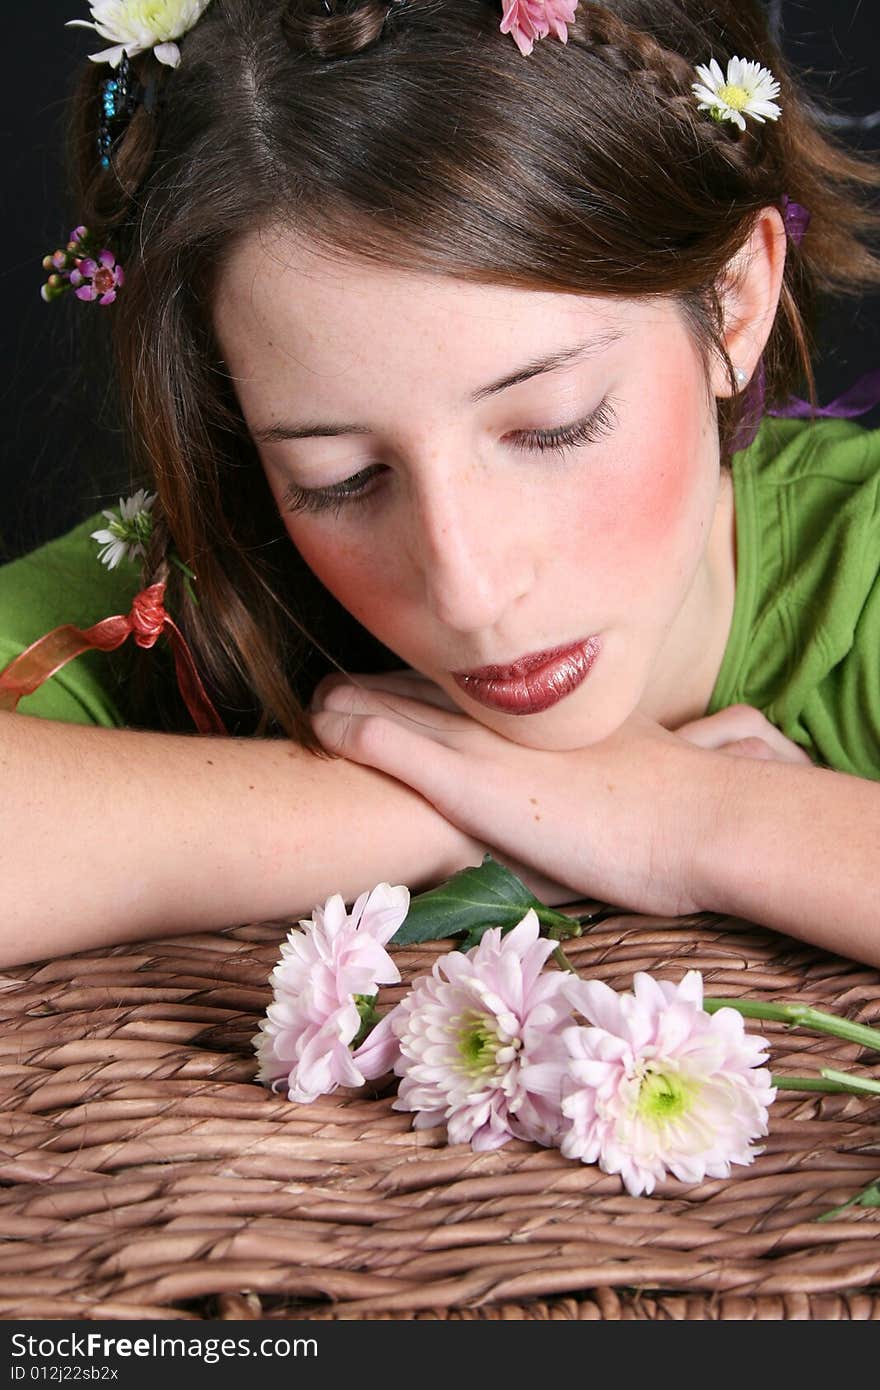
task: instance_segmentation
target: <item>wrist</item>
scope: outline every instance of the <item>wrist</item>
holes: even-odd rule
[[[735,828],[744,811],[740,785],[736,776],[749,760],[711,750],[694,748],[693,752],[691,776],[682,780],[689,800],[688,819],[689,833],[686,837],[686,854],[682,875],[686,895],[692,906],[691,911],[729,912],[734,910],[728,899],[728,880],[735,855]],[[760,763],[752,762],[751,767],[760,767]]]
[[[700,800],[699,833],[695,846],[692,887],[697,908],[762,922],[765,918],[768,895],[777,895],[784,880],[791,886],[803,867],[793,863],[782,847],[790,828],[794,832],[802,809],[802,796],[809,780],[817,775],[817,769],[772,759],[760,759],[712,751],[705,754],[704,781]]]

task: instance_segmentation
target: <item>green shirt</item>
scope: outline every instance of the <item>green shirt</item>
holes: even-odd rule
[[[766,419],[753,445],[733,458],[737,564],[736,598],[730,634],[707,715],[738,702],[753,705],[820,764],[880,780],[880,433],[846,422]],[[139,565],[125,560],[112,572],[97,560],[98,545],[89,534],[107,524],[99,513],[61,537],[0,568],[0,671],[25,647],[52,627],[68,622],[84,628],[113,613],[127,613],[140,581]],[[112,726],[126,725],[126,681],[132,638],[115,653],[83,653],[19,705],[19,711],[57,720]]]
[[[112,571],[98,560],[100,545],[89,537],[92,531],[107,528],[107,519],[100,512],[58,538],[0,568],[0,672],[28,645],[54,628],[69,623],[84,629],[113,614],[129,614],[132,599],[140,586],[140,564],[125,559]],[[125,726],[125,689],[135,640],[131,637],[115,652],[86,651],[68,663],[34,693],[19,700],[18,711],[64,722],[120,727]]]
[[[867,431],[848,421],[766,420],[753,445],[733,458],[737,564],[736,595],[731,629],[707,715],[738,702],[755,706],[790,739],[806,749],[816,763],[865,777],[880,780],[880,430]]]

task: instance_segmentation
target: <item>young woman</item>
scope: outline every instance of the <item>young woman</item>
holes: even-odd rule
[[[337,7],[331,0],[166,0],[164,25],[93,19],[130,71],[92,63],[77,98],[78,210],[106,260],[71,283],[95,295],[103,268],[137,481],[156,494],[142,574],[127,561],[102,571],[91,536],[100,518],[0,571],[0,663],[7,663],[55,623],[86,625],[127,609],[141,584],[167,580],[166,600],[229,737],[196,737],[164,648],[81,656],[0,718],[7,814],[3,864],[8,891],[0,954],[6,964],[123,938],[300,914],[334,890],[350,897],[380,879],[424,887],[492,849],[550,902],[589,895],[646,912],[728,911],[862,959],[880,962],[880,665],[880,437],[843,421],[761,417],[810,382],[809,319],[817,289],[853,291],[880,279],[865,196],[879,175],[820,134],[769,37],[758,1],[582,0],[411,0]]]

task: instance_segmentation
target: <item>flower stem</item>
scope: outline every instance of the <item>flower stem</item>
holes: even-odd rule
[[[191,581],[196,579],[196,575],[176,554],[172,549],[168,553],[168,559],[183,573],[184,577],[183,584],[188,595],[194,605],[199,606],[198,600],[193,589]]]
[[[596,926],[608,918],[621,915],[622,909],[615,906],[607,905],[570,919],[572,921],[577,923],[580,928]]]
[[[703,1000],[703,1007],[710,1015],[725,1007],[732,1008],[746,1017],[779,1021],[793,1026],[798,1025],[845,1039],[876,1051],[880,1051],[880,1030],[803,1005],[762,1003],[757,1001],[738,999],[712,999]]]
[[[880,1179],[876,1179],[860,1192],[842,1204],[822,1214],[816,1218],[816,1222],[823,1222],[835,1219],[843,1211],[853,1206],[874,1207],[880,1207]]]
[[[173,550],[168,552],[168,559],[177,566],[190,580],[196,580],[196,575],[180,558]]]
[[[780,1076],[773,1074],[771,1083],[780,1090],[832,1093],[848,1093],[863,1094],[867,1092],[880,1092],[880,1083],[869,1081],[865,1085],[866,1079],[847,1073],[823,1068],[818,1076],[808,1077]]]
[[[880,1081],[846,1072],[841,1072],[831,1068],[821,1068],[821,1076],[831,1082],[839,1084],[858,1093],[880,1094]]]
[[[559,968],[577,975],[578,973],[576,969],[566,956],[561,946],[557,946],[552,954]]]
[[[582,928],[580,920],[547,908],[535,909],[544,933],[549,939],[563,940],[574,937],[579,937],[582,933]]]

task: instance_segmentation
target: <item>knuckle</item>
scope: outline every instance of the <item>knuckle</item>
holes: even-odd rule
[[[735,728],[743,731],[744,736],[747,736],[746,731],[767,722],[762,714],[754,707],[744,703],[738,703],[729,707],[727,712]]]
[[[312,695],[310,705],[313,710],[319,710],[325,707],[329,696],[338,688],[345,683],[345,678],[335,672],[323,677],[315,686]]]
[[[368,760],[380,756],[388,747],[393,726],[392,721],[375,714],[367,714],[353,721],[350,727],[346,741],[348,746],[356,756],[361,756]]]
[[[742,756],[758,759],[770,759],[774,757],[774,751],[766,740],[757,736],[748,736],[737,740],[729,746],[730,750]]]

